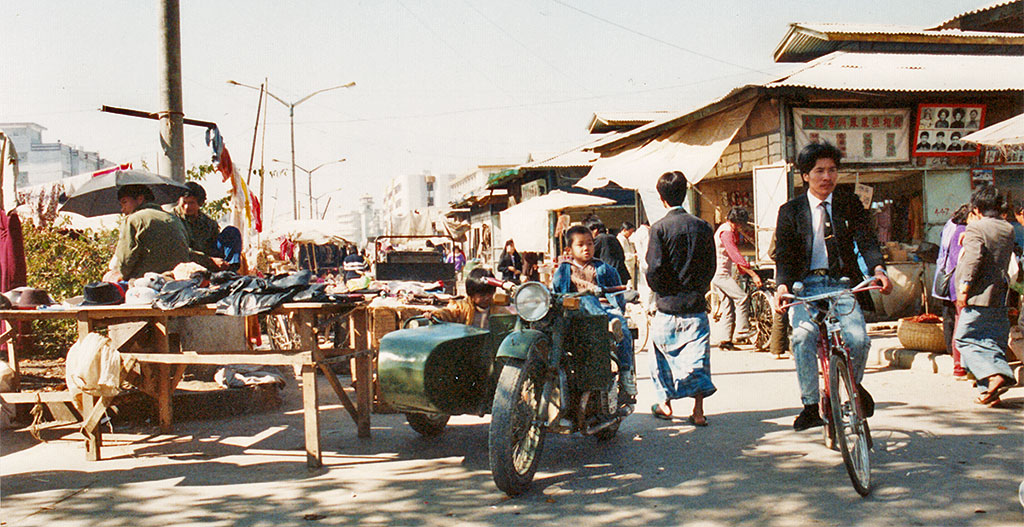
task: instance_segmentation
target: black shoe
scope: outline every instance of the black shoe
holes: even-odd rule
[[[875,409],[875,403],[869,392],[860,383],[857,386],[861,399],[864,412],[866,418],[872,417]]]
[[[721,350],[726,350],[731,351],[738,350],[738,348],[730,341],[724,341],[718,344],[718,348]]]
[[[804,405],[804,408],[795,420],[793,426],[796,431],[802,431],[807,429],[824,425],[824,421],[820,417],[817,404],[813,404],[809,405]]]

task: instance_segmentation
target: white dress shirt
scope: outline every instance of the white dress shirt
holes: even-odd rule
[[[823,200],[819,199],[808,191],[807,196],[810,207],[813,239],[812,248],[812,252],[809,270],[829,269],[827,247],[825,242],[824,225],[824,217],[823,210],[820,204],[824,202],[831,217],[832,194],[830,194]]]

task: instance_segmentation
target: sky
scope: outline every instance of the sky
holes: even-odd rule
[[[879,23],[930,27],[985,4],[985,0],[732,1],[650,0],[630,2],[597,0],[519,0],[514,2],[458,0],[215,1],[181,0],[183,101],[186,117],[217,122],[234,161],[246,169],[252,146],[259,92],[228,84],[228,79],[258,87],[267,78],[270,92],[291,103],[322,89],[355,81],[356,86],[318,94],[295,108],[296,162],[306,168],[344,158],[313,172],[313,194],[323,208],[330,199],[330,216],[356,207],[359,197],[368,193],[380,204],[387,180],[403,174],[466,174],[480,164],[523,163],[531,153],[562,153],[588,141],[587,126],[595,111],[684,111],[723,95],[733,87],[777,77],[795,66],[773,63],[771,54],[793,22]],[[138,1],[40,2],[36,0],[6,0],[0,43],[0,122],[36,122],[47,128],[42,140],[76,145],[118,163],[130,162],[156,169],[159,146],[158,122],[101,113],[102,104],[157,112],[160,108],[163,58],[158,0]],[[272,100],[267,108],[265,138],[256,140],[255,164],[282,176],[267,178],[265,214],[268,219],[292,217],[288,108]],[[186,126],[186,167],[210,161],[201,128]],[[298,171],[299,202],[308,203],[307,175]],[[210,182],[212,196],[224,190]]]

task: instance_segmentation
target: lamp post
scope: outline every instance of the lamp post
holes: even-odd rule
[[[297,190],[296,185],[296,175],[294,129],[294,113],[295,107],[316,95],[328,91],[355,86],[355,82],[350,82],[345,84],[317,90],[291,103],[285,101],[267,90],[263,90],[266,94],[285,106],[289,109],[290,127],[292,178],[293,202],[293,213],[294,219],[299,219]],[[227,80],[228,84],[244,87],[255,90],[260,90],[260,88],[245,84],[232,80]]]
[[[343,158],[336,160],[322,163],[312,169],[308,170],[296,164],[293,157],[292,164],[293,170],[297,168],[307,173],[308,179],[308,189],[309,197],[310,217],[314,218],[313,207],[312,182],[312,173],[325,166],[338,163],[345,162],[347,158]],[[284,162],[276,158],[271,161],[282,163]]]

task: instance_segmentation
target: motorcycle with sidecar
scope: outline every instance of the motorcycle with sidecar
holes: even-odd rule
[[[619,365],[607,316],[582,308],[584,297],[593,293],[556,294],[538,281],[519,285],[494,281],[511,294],[515,315],[490,315],[489,330],[453,323],[433,323],[425,317],[411,320],[416,327],[391,332],[379,340],[378,377],[382,402],[404,413],[411,427],[426,438],[442,434],[451,415],[472,414],[479,415],[492,414],[489,429],[489,463],[496,486],[511,496],[528,490],[538,466],[546,433],[579,433],[607,441],[615,436],[622,420],[633,411],[632,401],[619,395]]]

